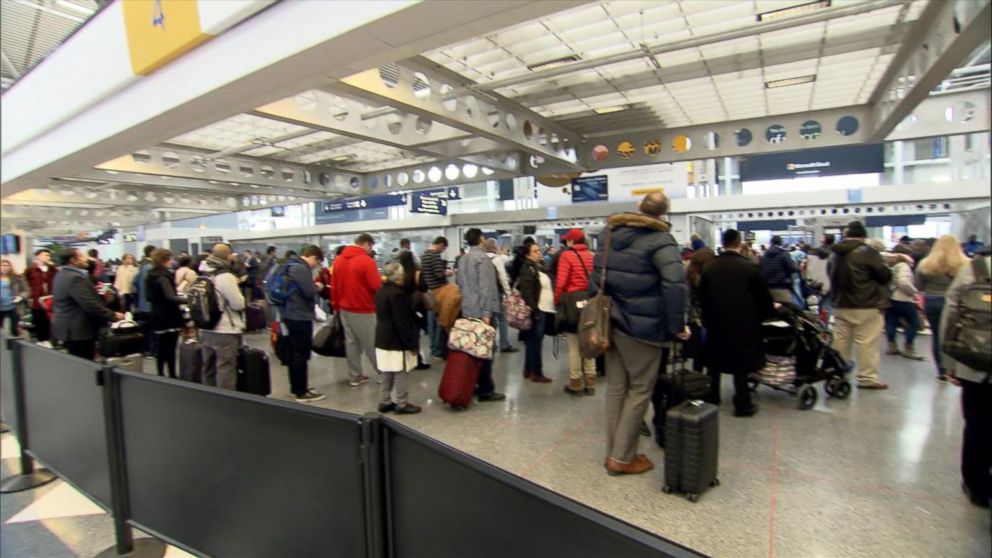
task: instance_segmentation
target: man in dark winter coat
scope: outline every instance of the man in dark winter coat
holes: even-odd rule
[[[687,297],[685,274],[677,243],[670,232],[670,225],[661,219],[668,211],[668,199],[662,193],[647,195],[639,204],[639,213],[614,214],[609,218],[603,240],[609,247],[596,256],[590,280],[590,294],[595,295],[605,265],[606,271],[605,291],[613,298],[611,319],[612,325],[610,350],[606,353],[608,454],[606,468],[610,475],[643,473],[653,468],[653,464],[644,454],[636,454],[642,420],[653,391],[662,359],[662,346],[678,337],[687,339],[686,314]]]
[[[53,289],[54,302],[53,311],[54,336],[64,343],[69,353],[75,356],[92,361],[95,357],[97,332],[110,322],[122,320],[125,315],[111,311],[97,294],[89,279],[88,258],[80,249],[68,248],[60,253],[61,266],[60,272],[56,274]]]
[[[751,393],[747,381],[749,375],[765,366],[761,324],[764,319],[774,316],[773,299],[756,265],[740,254],[741,234],[732,228],[723,232],[722,240],[723,252],[704,268],[699,285],[699,298],[703,324],[707,332],[707,344],[712,350],[708,351],[707,362],[714,370],[733,375],[735,390],[734,403],[736,417],[754,416],[758,408],[751,400]]]
[[[779,302],[794,303],[792,293],[794,276],[799,270],[797,263],[792,258],[789,252],[782,248],[783,239],[777,235],[772,237],[771,242],[772,246],[763,256],[760,263],[760,272],[763,280],[770,290],[772,298]]]

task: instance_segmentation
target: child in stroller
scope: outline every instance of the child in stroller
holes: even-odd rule
[[[792,304],[784,303],[780,305],[778,318],[763,323],[764,348],[768,362],[765,368],[751,376],[750,384],[753,391],[761,384],[799,396],[799,409],[812,409],[818,398],[818,392],[814,384],[823,381],[826,395],[844,400],[851,393],[851,383],[846,379],[850,366],[831,345],[832,335],[816,314],[803,310]]]

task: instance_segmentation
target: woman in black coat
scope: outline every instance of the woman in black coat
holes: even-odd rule
[[[741,245],[740,235],[736,230],[730,229],[724,232],[723,243],[724,251],[703,269],[698,290],[702,321],[707,333],[705,362],[713,370],[734,376],[735,393],[734,400],[735,416],[750,416],[757,412],[757,406],[753,404],[747,380],[749,375],[765,367],[765,357],[762,334],[762,321],[775,316],[772,297],[756,265],[739,253]]]
[[[421,408],[408,402],[407,375],[417,364],[417,355],[419,351],[419,332],[416,326],[411,297],[404,289],[406,274],[402,264],[395,262],[387,263],[383,270],[386,280],[375,295],[376,315],[375,349],[377,366],[382,376],[380,404],[377,409],[382,413],[393,411],[399,414],[412,414],[421,412]]]
[[[538,383],[548,383],[552,380],[543,375],[542,351],[546,316],[540,309],[539,304],[542,288],[540,278],[539,262],[543,260],[540,245],[532,244],[527,247],[527,251],[520,264],[517,286],[521,296],[531,310],[532,324],[531,329],[520,333],[520,338],[525,342],[524,377]]]
[[[151,306],[149,317],[149,328],[157,337],[156,363],[158,375],[163,376],[164,368],[168,368],[169,378],[176,378],[175,362],[179,333],[186,324],[181,307],[186,302],[185,298],[177,293],[175,282],[175,275],[172,269],[172,253],[165,249],[156,249],[151,256],[152,266],[145,278],[144,288]]]
[[[425,302],[424,292],[419,290],[420,272],[412,252],[407,249],[399,253],[396,260],[403,268],[405,277],[402,287],[404,292],[411,297],[411,303],[414,313],[415,322],[418,332],[427,330],[427,319],[428,309]],[[418,349],[416,370],[431,369],[430,364],[424,362],[423,358]]]

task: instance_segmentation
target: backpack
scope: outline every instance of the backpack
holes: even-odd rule
[[[295,284],[290,280],[289,271],[291,266],[301,265],[297,262],[290,261],[274,267],[266,278],[266,298],[269,304],[282,308],[287,305],[292,294]]]
[[[217,292],[212,278],[200,274],[187,290],[186,294],[191,318],[197,328],[208,330],[214,329],[221,319],[222,311],[218,302]]]
[[[974,283],[958,287],[958,303],[949,320],[941,348],[944,353],[964,365],[977,371],[992,372],[992,295],[992,280],[987,272],[984,257],[977,256],[972,262],[975,278]]]

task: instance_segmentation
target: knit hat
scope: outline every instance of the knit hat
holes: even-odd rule
[[[868,234],[863,224],[859,221],[852,221],[847,227],[845,236],[848,238],[867,238]]]
[[[584,232],[580,229],[576,228],[572,229],[561,238],[563,242],[567,241],[580,242],[584,237]]]

